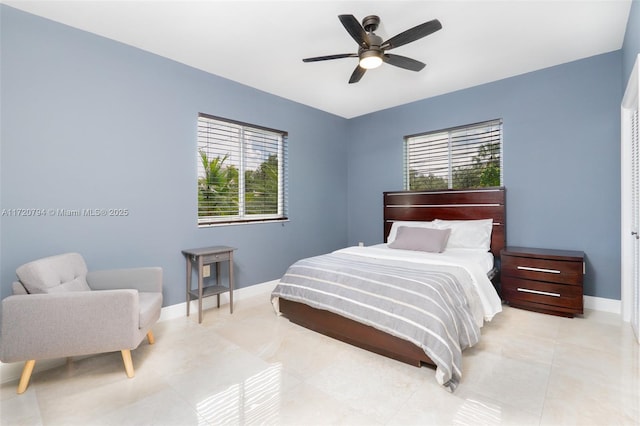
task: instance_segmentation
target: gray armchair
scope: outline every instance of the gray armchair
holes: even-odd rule
[[[20,282],[13,282],[13,294],[2,301],[2,312],[0,358],[3,362],[26,361],[16,393],[22,394],[27,388],[36,360],[86,355],[108,352],[121,351],[127,377],[134,377],[134,371],[130,350],[137,348],[146,335],[149,344],[155,343],[151,327],[159,320],[162,303],[162,269],[158,267],[150,268],[137,268],[88,272],[84,259],[77,253],[69,253],[37,260],[21,266],[15,271]]]

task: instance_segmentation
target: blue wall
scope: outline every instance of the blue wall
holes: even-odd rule
[[[165,267],[165,306],[185,301],[184,278],[185,263],[180,249],[222,244],[236,247],[236,286],[243,287],[279,278],[293,260],[346,246],[346,133],[347,120],[270,95],[145,52],[1,5],[1,172],[1,209],[34,208],[48,209],[125,208],[131,212],[127,217],[1,217],[1,296],[8,296],[17,266],[36,258],[68,251],[81,251],[91,269],[155,265]],[[290,222],[197,229],[196,222],[196,119],[199,111],[289,132],[290,178]]]
[[[0,217],[0,296],[7,296],[18,265],[35,258],[70,250],[83,252],[91,269],[161,264],[165,270],[165,306],[184,301],[184,260],[179,250],[204,245],[226,244],[236,246],[237,285],[243,287],[278,278],[292,261],[363,241],[370,244],[382,241],[382,192],[402,188],[402,139],[404,135],[495,118],[504,118],[505,185],[507,189],[508,242],[512,244],[585,250],[587,257],[586,295],[620,299],[620,206],[619,115],[623,76],[630,71],[627,58],[638,53],[638,1],[634,2],[623,49],[618,51],[347,120],[249,88],[137,49],[0,5],[1,49],[0,208],[128,208],[131,214],[122,218],[34,217]],[[198,111],[288,131],[290,144],[290,222],[283,224],[261,224],[198,229],[196,225],[195,122]]]
[[[625,35],[622,49],[623,55],[623,83],[625,88],[638,54],[640,54],[640,0],[633,0],[631,7]]]
[[[349,167],[349,243],[360,241],[374,243],[382,241],[382,192],[402,189],[403,136],[433,130],[498,118],[504,119],[504,183],[507,189],[507,244],[552,248],[583,250],[587,256],[587,274],[585,278],[585,294],[620,300],[620,151],[621,52],[617,51],[382,111],[350,120]]]

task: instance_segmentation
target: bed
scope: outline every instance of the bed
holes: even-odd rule
[[[323,255],[301,260],[291,265],[272,293],[272,301],[276,310],[292,322],[315,331],[368,350],[416,366],[425,364],[436,366],[436,380],[452,392],[461,379],[461,351],[478,342],[483,322],[489,320],[502,309],[500,299],[489,278],[497,276],[494,260],[505,245],[505,188],[486,188],[474,190],[418,191],[384,192],[383,234],[385,243],[367,247],[349,247]],[[416,236],[435,235],[440,235],[449,228],[444,253],[429,249],[427,254],[420,248],[403,246],[416,244]],[[477,231],[479,226],[491,233],[482,237],[485,250],[458,249],[452,243],[467,240],[466,230]],[[428,304],[418,307],[410,306],[408,315],[399,311],[415,299],[424,299]],[[392,290],[401,289],[401,295],[386,293]],[[318,300],[308,299],[309,294],[320,295]],[[460,251],[465,259],[461,264],[457,256]],[[359,284],[349,284],[356,278]],[[440,318],[442,310],[446,319]]]

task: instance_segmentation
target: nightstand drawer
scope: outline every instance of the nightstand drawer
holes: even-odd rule
[[[507,276],[526,279],[559,283],[571,285],[581,285],[583,281],[583,263],[581,262],[523,257],[509,255],[505,255],[501,258],[502,264],[501,272],[503,276]]]
[[[509,300],[511,304],[516,305],[520,301],[566,308],[576,311],[582,311],[583,302],[582,287],[578,286],[558,284],[503,276],[501,284],[502,295],[505,299]]]
[[[231,255],[230,252],[221,252],[223,253],[219,253],[204,255],[203,258],[203,263],[204,265],[229,260]]]

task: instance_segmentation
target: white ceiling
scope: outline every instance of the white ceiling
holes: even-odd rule
[[[632,0],[509,0],[497,1],[475,0],[423,1],[229,1],[211,0],[189,1],[144,0],[132,1],[59,1],[1,0],[10,6],[146,50],[191,66],[288,99],[348,118],[528,72],[619,49],[621,49]],[[359,20],[372,13],[381,17],[381,24],[376,33],[385,40],[420,23],[437,18],[444,25],[441,31],[390,52],[424,61],[428,67],[417,73],[384,64],[380,68],[368,71],[358,84],[348,84],[348,80],[358,61],[353,58],[303,64],[302,58],[340,53],[356,53],[357,46],[338,20],[338,14],[352,14]]]

